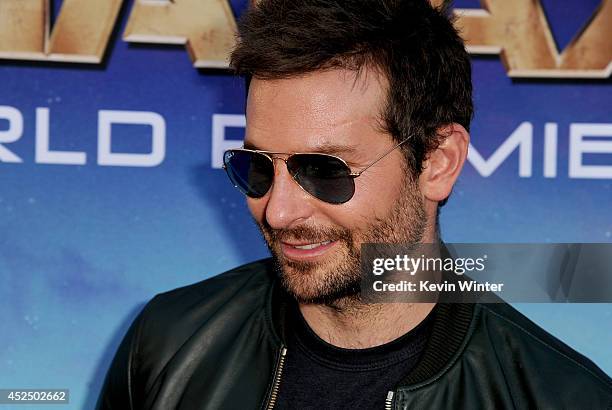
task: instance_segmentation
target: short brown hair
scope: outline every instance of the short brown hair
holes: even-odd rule
[[[416,175],[420,174],[427,153],[435,149],[444,137],[437,134],[440,127],[453,123],[459,123],[468,130],[473,113],[471,73],[470,60],[462,40],[453,26],[447,7],[435,8],[426,0],[260,0],[240,18],[238,43],[231,56],[231,65],[239,75],[245,76],[248,85],[250,78],[273,79],[286,78],[318,70],[339,67],[360,70],[366,65],[373,66],[386,75],[389,85],[386,106],[381,115],[381,121],[386,131],[398,142],[413,134],[412,139],[404,150],[409,168]]]

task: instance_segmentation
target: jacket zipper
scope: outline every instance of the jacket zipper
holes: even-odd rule
[[[283,346],[281,349],[276,370],[274,376],[272,388],[270,392],[268,403],[266,406],[266,410],[272,410],[275,406],[279,391],[282,374],[284,367],[287,352],[287,348]],[[386,398],[385,403],[385,410],[392,410],[393,406],[394,391],[389,391]]]
[[[287,347],[282,346],[278,360],[273,382],[272,388],[269,396],[268,403],[265,408],[268,410],[272,410],[274,407],[277,399],[283,370],[287,352]]]
[[[386,398],[385,403],[385,410],[392,410],[393,406],[394,391],[389,391]]]

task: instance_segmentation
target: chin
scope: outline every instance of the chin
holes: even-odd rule
[[[336,263],[325,263],[297,262],[277,259],[282,284],[286,291],[302,304],[332,304],[341,299],[359,296],[361,280],[359,267],[347,271],[346,267]]]

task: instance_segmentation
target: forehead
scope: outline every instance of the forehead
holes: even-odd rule
[[[379,133],[380,113],[386,98],[386,86],[383,77],[373,70],[365,70],[358,74],[354,71],[342,69],[318,71],[297,77],[271,80],[253,79],[250,86],[247,104],[247,123],[246,142],[261,149],[288,152],[311,150],[322,145],[367,145],[368,139]]]

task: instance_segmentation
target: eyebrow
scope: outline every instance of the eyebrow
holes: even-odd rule
[[[358,149],[354,146],[348,145],[342,145],[327,143],[317,145],[310,150],[306,151],[299,151],[305,153],[322,153],[332,155],[347,154],[355,153]],[[266,151],[256,146],[255,144],[245,141],[244,146],[245,149],[255,150]]]

